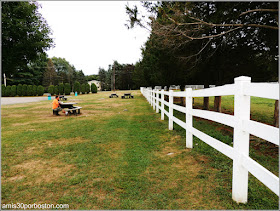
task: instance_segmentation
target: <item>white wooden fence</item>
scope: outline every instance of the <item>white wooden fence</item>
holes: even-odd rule
[[[251,83],[251,77],[242,76],[235,79],[233,84],[200,90],[193,90],[187,87],[185,91],[178,92],[159,90],[153,90],[150,88],[141,87],[141,92],[157,112],[161,111],[161,119],[164,120],[164,114],[169,118],[169,129],[173,131],[173,124],[174,122],[186,130],[186,148],[193,148],[193,135],[233,160],[232,199],[238,203],[246,203],[248,196],[248,172],[249,172],[276,194],[279,196],[279,178],[261,165],[249,157],[249,134],[259,137],[279,146],[279,128],[257,122],[250,119],[250,96],[279,100],[279,84],[259,83]],[[233,139],[233,147],[226,144],[198,130],[193,127],[193,116],[211,120],[234,128]],[[230,115],[221,113],[192,108],[192,97],[226,96],[226,95],[234,95],[234,115]],[[186,97],[185,107],[173,104],[173,97]],[[182,121],[172,115],[174,109],[186,114],[186,121]],[[169,96],[169,103],[163,99],[165,95]],[[164,105],[169,106],[169,111],[164,110]]]

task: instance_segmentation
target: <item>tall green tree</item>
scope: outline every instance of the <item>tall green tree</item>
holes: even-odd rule
[[[99,80],[99,75],[98,74],[96,75],[95,74],[86,76],[85,77],[87,81],[95,80]]]
[[[43,53],[39,55],[39,56],[35,61],[31,62],[27,65],[27,68],[20,71],[14,74],[12,79],[11,83],[15,84],[24,83],[32,85],[41,85],[43,82],[43,76],[45,71],[47,67],[47,63],[48,59],[46,54],[44,53]]]
[[[43,86],[47,87],[51,85],[57,85],[57,75],[54,64],[53,65],[52,59],[49,58],[47,63],[47,67],[44,73],[43,80]]]
[[[102,90],[113,90],[114,88],[114,80],[115,82],[115,89],[126,90],[131,89],[135,87],[135,85],[133,81],[133,74],[135,67],[133,64],[121,64],[116,61],[115,60],[113,64],[108,66],[108,70],[102,69],[104,68],[99,68],[99,77],[101,85]]]
[[[85,76],[82,70],[78,70],[80,71],[75,71],[74,74],[74,81],[77,81],[81,84],[87,83],[86,77]]]
[[[130,19],[128,27],[131,28],[137,24],[143,27],[150,27],[151,31],[151,35],[142,52],[142,59],[137,66],[135,78],[140,82],[145,82],[150,85],[174,83],[175,84],[202,84],[206,85],[213,84],[221,85],[228,82],[232,83],[234,77],[241,75],[246,75],[251,76],[253,81],[265,80],[268,81],[277,79],[278,61],[278,4],[274,2],[143,2],[144,7],[147,9],[150,17],[148,22],[143,21],[142,15],[138,13],[138,7],[132,8],[127,7],[127,13]]]
[[[39,3],[30,1],[28,2],[21,1],[17,2],[1,1],[2,7],[2,73],[5,73],[8,79],[7,83],[13,83],[13,78],[18,79],[31,77],[28,73],[29,68],[28,65],[35,61],[48,49],[53,46],[53,40],[50,36],[51,34],[51,30],[46,21],[38,11]],[[19,83],[23,83],[23,81],[19,81]]]
[[[107,82],[106,77],[107,77],[106,70],[103,68],[99,68],[99,72],[98,73],[101,86],[102,91],[103,90],[107,89],[108,91],[108,84],[105,82]]]
[[[69,83],[72,85],[73,85],[74,79],[74,72],[76,72],[76,71],[75,67],[68,62],[65,58],[55,57],[53,57],[52,60],[55,67],[58,78],[58,82],[61,83]]]

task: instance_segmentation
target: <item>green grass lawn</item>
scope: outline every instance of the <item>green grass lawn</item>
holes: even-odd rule
[[[194,137],[194,149],[185,149],[185,131],[176,124],[173,131],[168,131],[168,121],[162,121],[139,91],[133,91],[134,99],[107,98],[111,92],[103,92],[96,94],[82,95],[68,99],[83,107],[81,116],[52,116],[51,101],[45,101],[34,103],[2,106],[2,203],[22,203],[29,204],[33,203],[68,204],[70,209],[201,209],[278,209],[278,197],[251,175],[249,179],[249,198],[247,204],[236,204],[231,198],[232,161]],[[251,156],[278,176],[278,149],[256,138],[252,138]],[[232,135],[230,130],[218,124],[199,119],[194,119],[194,126],[202,131],[231,145]],[[180,112],[174,112],[178,118],[185,118]],[[262,106],[265,110],[269,106],[264,102]]]

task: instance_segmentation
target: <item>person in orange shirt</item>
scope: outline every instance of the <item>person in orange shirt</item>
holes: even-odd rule
[[[52,103],[53,114],[54,112],[56,115],[60,115],[58,113],[59,111],[63,111],[64,114],[65,112],[61,107],[58,101],[59,101],[59,97],[57,96],[56,96]]]

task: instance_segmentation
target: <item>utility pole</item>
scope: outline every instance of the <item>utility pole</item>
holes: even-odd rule
[[[4,84],[6,88],[6,77],[5,73],[3,74],[4,78]]]
[[[112,65],[114,65],[113,68],[113,89],[115,92],[115,63]]]

